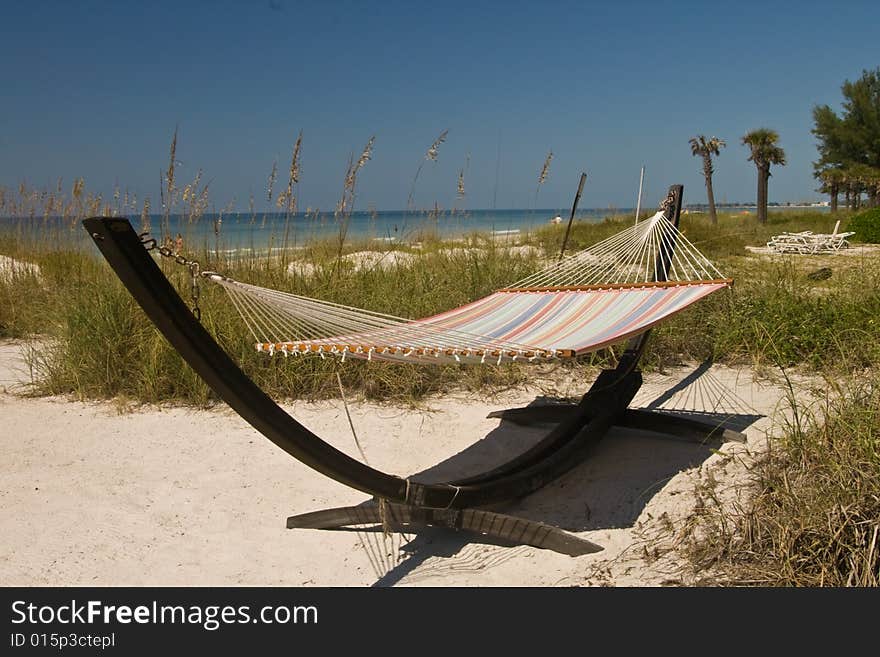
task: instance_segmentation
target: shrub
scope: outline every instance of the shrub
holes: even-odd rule
[[[880,206],[858,214],[851,218],[848,229],[856,233],[854,237],[857,241],[868,243],[880,243]]]

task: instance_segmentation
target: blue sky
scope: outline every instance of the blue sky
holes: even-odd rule
[[[538,196],[538,207],[569,207],[582,169],[589,174],[582,207],[634,206],[640,167],[646,165],[646,203],[655,204],[669,183],[684,183],[687,203],[706,201],[700,166],[686,142],[695,134],[717,135],[729,143],[716,163],[716,200],[745,201],[755,197],[755,171],[739,138],[752,128],[777,129],[790,164],[772,170],[770,201],[817,199],[811,163],[816,157],[810,110],[818,103],[840,107],[840,84],[880,65],[876,2],[666,2],[367,2],[221,1],[165,2],[5,0],[0,31],[0,71],[4,89],[0,112],[0,185],[15,186],[22,181],[41,187],[83,176],[89,189],[110,193],[116,182],[159,205],[159,170],[167,167],[170,136],[179,125],[178,172],[183,181],[203,168],[218,209],[233,200],[244,210],[252,192],[262,209],[272,161],[278,159],[279,183],[285,181],[293,141],[304,131],[299,205],[332,210],[340,194],[349,154],[358,155],[371,134],[376,136],[373,158],[359,176],[356,208],[403,209],[416,171],[429,145],[442,130],[450,131],[436,162],[426,162],[416,186],[416,206],[454,205],[457,177],[469,154],[465,207],[533,207],[539,171],[549,149],[555,152],[550,173]]]

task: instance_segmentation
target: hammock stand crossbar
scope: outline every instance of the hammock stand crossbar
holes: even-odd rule
[[[639,423],[656,431],[682,429],[680,419],[639,410],[636,415],[628,407],[643,381],[638,366],[650,329],[630,339],[615,368],[602,371],[583,398],[558,417],[546,436],[527,451],[499,466],[478,475],[444,483],[424,483],[378,471],[329,445],[282,409],[244,373],[197,320],[144,247],[143,243],[127,219],[92,217],[82,223],[109,264],[149,318],[184,359],[224,402],[275,445],[306,465],[339,482],[373,496],[373,500],[359,506],[320,510],[287,518],[287,528],[334,528],[380,522],[392,526],[438,526],[465,530],[509,542],[532,545],[574,556],[599,551],[602,547],[553,526],[489,511],[481,508],[523,497],[537,490],[580,463],[613,425]],[[675,243],[660,243],[655,274],[656,282],[664,282],[673,263]],[[665,215],[677,227],[681,209],[682,185],[671,186]],[[703,442],[717,427],[690,420],[690,438]],[[517,419],[529,421],[528,412]]]

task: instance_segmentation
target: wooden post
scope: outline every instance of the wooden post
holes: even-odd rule
[[[583,189],[587,175],[586,173],[582,173],[580,179],[576,195],[573,204],[570,216],[561,248],[559,259],[561,261],[564,256],[565,251],[569,237],[572,224]]]
[[[655,281],[659,282],[668,280],[668,274],[671,266],[673,254],[676,246],[675,242],[675,238],[664,235],[659,246],[655,272]],[[680,220],[683,192],[683,185],[672,185],[669,189],[669,194],[672,198],[672,203],[665,211],[665,217],[672,222],[675,228],[678,229]]]

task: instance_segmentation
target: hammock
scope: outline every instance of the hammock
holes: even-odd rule
[[[701,443],[718,432],[718,425],[628,408],[643,381],[638,366],[652,324],[678,311],[703,296],[730,284],[677,230],[683,187],[673,184],[661,214],[472,304],[424,320],[412,321],[243,284],[207,271],[200,274],[225,287],[256,337],[258,349],[269,353],[312,354],[434,362],[515,358],[531,360],[570,357],[635,334],[613,369],[603,370],[578,404],[553,406],[555,427],[525,452],[482,473],[444,483],[428,482],[378,471],[333,447],[290,416],[249,379],[199,322],[198,308],[191,312],[148,253],[156,241],[137,234],[126,219],[91,217],[82,223],[104,257],[150,319],[200,377],[245,420],[288,454],[339,482],[372,495],[376,500],[360,506],[325,510],[289,517],[287,527],[335,528],[367,522],[381,522],[386,529],[395,523],[449,527],[575,555],[601,550],[599,545],[548,525],[479,508],[527,496],[579,464],[614,424],[675,434]],[[520,421],[541,420],[546,411],[529,407],[502,413]],[[195,281],[199,266],[178,255],[175,260],[190,267]],[[724,430],[721,439],[745,439],[741,434]]]
[[[257,351],[288,356],[317,355],[438,364],[450,363],[498,363],[511,359],[532,362],[571,358],[602,348],[641,333],[707,295],[731,284],[678,230],[662,210],[651,217],[583,251],[567,257],[526,278],[470,304],[421,320],[411,320],[250,285],[216,274],[206,274],[206,278],[224,287],[255,339]]]

